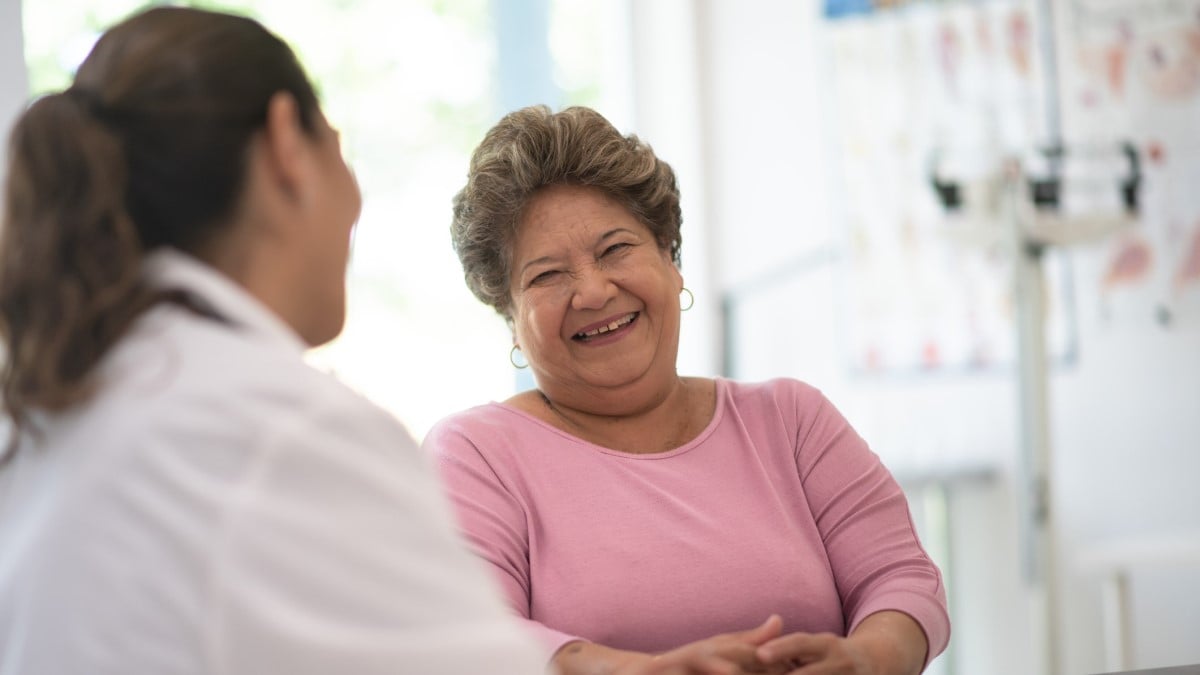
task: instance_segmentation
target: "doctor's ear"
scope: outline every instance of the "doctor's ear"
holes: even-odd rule
[[[286,195],[298,201],[301,197],[301,185],[303,181],[305,160],[309,152],[309,140],[301,122],[298,102],[289,92],[276,92],[268,102],[262,146],[273,179]]]

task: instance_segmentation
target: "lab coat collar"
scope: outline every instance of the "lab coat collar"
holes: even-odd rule
[[[309,348],[294,330],[260,301],[231,279],[194,257],[172,248],[166,247],[149,252],[143,264],[143,272],[148,282],[158,288],[186,291],[210,305],[215,313],[238,328],[275,343],[280,347],[301,354]]]

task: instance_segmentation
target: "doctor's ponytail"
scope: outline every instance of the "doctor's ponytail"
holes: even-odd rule
[[[39,99],[19,118],[10,138],[0,249],[0,404],[13,425],[8,451],[0,451],[0,462],[9,457],[26,430],[36,431],[32,413],[61,411],[85,399],[98,383],[91,377],[96,365],[147,308],[162,299],[186,300],[168,292],[152,290],[143,280],[143,255],[164,246],[200,256],[226,233],[243,195],[248,151],[253,135],[264,126],[269,99],[282,91],[296,99],[300,126],[315,135],[319,113],[315,91],[289,46],[251,18],[179,7],[158,7],[139,13],[106,32],[79,68],[71,89]]]
[[[5,351],[0,379],[5,408],[18,428],[25,424],[28,409],[60,410],[87,395],[88,372],[150,301],[150,293],[140,281],[141,242],[125,206],[127,172],[121,142],[94,116],[87,96],[73,89],[37,100],[18,121],[11,134],[3,227],[0,233],[0,325]]]

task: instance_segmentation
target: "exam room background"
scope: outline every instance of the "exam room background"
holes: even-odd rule
[[[1036,672],[1035,623],[1020,567],[1014,484],[1019,426],[1014,372],[1000,364],[981,373],[947,368],[892,375],[863,374],[846,356],[844,198],[830,141],[830,20],[814,0],[610,0],[520,0],[295,2],[247,0],[206,5],[249,9],[295,45],[320,85],[329,116],[344,129],[347,156],[356,164],[366,201],[352,266],[350,322],[342,340],[310,357],[396,412],[419,437],[442,413],[509,394],[522,385],[507,362],[509,338],[503,324],[463,289],[447,235],[450,196],[464,177],[469,150],[501,112],[531,102],[595,105],[623,130],[643,135],[678,171],[684,197],[684,275],[698,300],[684,319],[681,372],[757,379],[786,374],[823,387],[887,463],[903,477],[930,551],[947,568],[954,627],[952,648],[930,671],[979,675]],[[1166,323],[1152,304],[1117,306],[1099,288],[1112,250],[1103,243],[1073,248],[1053,284],[1069,293],[1073,353],[1051,364],[1049,399],[1057,563],[1061,673],[1103,671],[1099,584],[1094,552],[1158,538],[1200,539],[1200,315],[1179,309]],[[105,0],[0,0],[0,121],[5,129],[30,94],[61,85],[101,27],[142,3]],[[1145,560],[1133,566],[1134,664],[1147,667],[1200,661],[1200,566]],[[734,326],[722,325],[722,309],[736,308]]]

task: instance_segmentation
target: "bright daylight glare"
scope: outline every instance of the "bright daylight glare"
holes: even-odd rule
[[[182,3],[203,8],[236,12],[256,18],[291,44],[317,86],[327,118],[341,131],[344,152],[360,183],[365,206],[355,232],[348,287],[349,313],[345,331],[335,342],[311,352],[308,358],[397,415],[419,440],[439,418],[459,409],[510,396],[518,384],[508,358],[511,338],[504,322],[468,292],[449,240],[450,200],[465,178],[470,152],[503,111],[497,110],[496,49],[491,11],[502,4],[476,0],[235,0]],[[32,96],[63,88],[104,28],[150,3],[131,0],[27,0],[23,6],[26,52]],[[598,45],[596,3],[563,0],[551,3],[550,42],[556,83],[563,92],[562,102],[596,105],[600,88],[596,60],[585,55]]]

